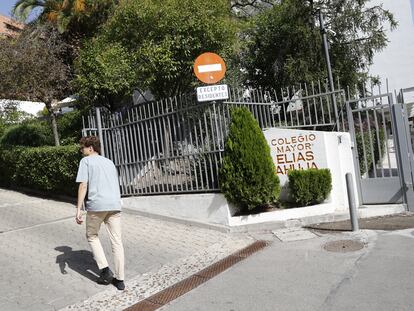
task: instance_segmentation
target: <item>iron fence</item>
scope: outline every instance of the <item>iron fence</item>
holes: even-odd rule
[[[84,118],[83,135],[98,135],[102,142],[102,150],[105,156],[113,160],[119,172],[122,196],[176,193],[207,192],[219,192],[219,168],[223,157],[224,145],[230,121],[230,111],[232,107],[246,107],[250,110],[262,129],[274,127],[319,130],[344,130],[346,112],[345,95],[342,90],[329,92],[319,83],[283,89],[279,92],[256,89],[247,89],[229,88],[229,99],[224,101],[198,102],[195,94],[187,94],[163,100],[143,103],[115,113],[97,109]]]

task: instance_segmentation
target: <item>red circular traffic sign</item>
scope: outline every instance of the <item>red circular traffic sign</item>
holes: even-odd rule
[[[222,79],[223,79],[226,71],[226,67],[223,59],[217,54],[209,52],[206,52],[197,57],[194,64],[194,72],[198,79],[203,82],[208,84],[212,84],[216,83]]]

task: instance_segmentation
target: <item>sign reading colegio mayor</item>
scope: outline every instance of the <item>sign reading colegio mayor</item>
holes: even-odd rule
[[[292,130],[272,128],[263,132],[271,150],[271,155],[275,165],[277,175],[278,175],[282,185],[286,183],[287,179],[288,170],[296,170],[314,168],[318,169],[327,167],[327,160],[325,150],[325,145],[324,134],[321,132],[312,131]]]

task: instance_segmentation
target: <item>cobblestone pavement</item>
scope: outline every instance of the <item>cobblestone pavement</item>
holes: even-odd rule
[[[57,201],[38,198],[7,190],[0,189],[0,293],[0,310],[57,310],[63,308],[85,310],[100,310],[119,309],[146,297],[158,289],[162,289],[170,283],[185,277],[190,273],[211,263],[253,242],[247,236],[224,233],[212,230],[143,217],[123,212],[123,235],[126,259],[126,278],[127,290],[123,293],[117,293],[112,287],[95,284],[98,271],[85,237],[85,225],[78,226],[74,220],[75,210],[74,205]],[[112,265],[109,240],[105,231],[102,227],[101,240],[111,266]],[[114,300],[114,296],[124,300],[115,306],[98,307],[97,302],[103,303],[105,299]]]

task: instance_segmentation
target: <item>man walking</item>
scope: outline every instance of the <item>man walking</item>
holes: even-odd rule
[[[121,201],[117,170],[113,162],[105,157],[100,156],[101,148],[100,142],[98,138],[94,136],[82,137],[80,143],[80,150],[84,156],[80,162],[76,180],[79,184],[77,204],[76,222],[81,225],[83,221],[81,209],[87,193],[88,193],[86,204],[87,215],[86,216],[86,236],[91,247],[94,257],[101,272],[98,281],[101,284],[107,284],[111,283],[120,290],[125,290],[124,279],[124,252],[121,235]],[[114,260],[114,265],[115,275],[111,272],[100,241],[98,235],[99,230],[102,223],[104,223],[110,238]]]

